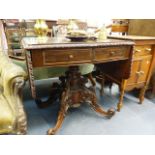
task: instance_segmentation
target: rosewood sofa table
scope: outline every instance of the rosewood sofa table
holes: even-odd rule
[[[35,88],[34,81],[35,78],[33,74],[33,68],[38,67],[57,67],[61,66],[65,67],[66,66],[69,68],[65,78],[60,78],[62,85],[61,84],[62,91],[60,99],[60,109],[55,127],[49,129],[47,133],[50,135],[55,134],[56,132],[61,126],[67,112],[68,108],[72,107],[76,107],[83,103],[87,103],[98,113],[105,116],[110,117],[114,116],[115,110],[112,108],[106,111],[97,103],[97,99],[94,86],[86,87],[87,79],[81,75],[78,69],[78,65],[85,64],[89,64],[89,63],[97,65],[103,63],[110,62],[114,61],[123,62],[123,68],[118,68],[118,72],[120,72],[120,77],[126,81],[130,76],[132,60],[134,42],[130,41],[118,40],[112,39],[108,39],[104,41],[89,41],[89,40],[81,42],[72,42],[69,40],[58,40],[58,38],[43,38],[27,37],[22,39],[22,44],[25,51],[30,85],[32,96],[36,101],[38,99]],[[121,94],[123,100],[124,89],[122,89]],[[122,100],[118,103],[121,104]]]

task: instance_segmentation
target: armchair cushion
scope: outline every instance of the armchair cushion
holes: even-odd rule
[[[62,75],[65,75],[65,71],[66,72],[68,68],[66,67],[52,67],[54,68],[48,67],[44,67],[42,68],[35,68],[34,71],[34,76],[36,80],[45,79],[54,77],[58,77]],[[82,75],[84,75],[92,72],[94,68],[94,65],[92,64],[82,64],[84,65],[80,65],[79,68],[80,71]],[[26,63],[25,61],[15,60],[14,59],[12,60],[13,62],[14,63],[22,67],[25,71],[27,70]]]
[[[11,39],[12,42],[20,42],[20,40],[19,36],[12,36]]]
[[[20,49],[21,47],[19,43],[12,43],[11,48],[14,49]]]

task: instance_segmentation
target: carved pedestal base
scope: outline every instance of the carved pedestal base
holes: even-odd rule
[[[76,107],[80,106],[80,104],[84,103],[88,103],[92,108],[95,111],[100,114],[108,117],[112,117],[113,116],[115,112],[114,109],[110,109],[107,111],[104,110],[101,106],[97,104],[97,99],[94,87],[93,86],[89,87],[85,86],[88,81],[88,79],[80,75],[80,74],[78,71],[78,67],[70,67],[68,72],[66,74],[66,80],[62,81],[64,82],[63,84],[64,88],[61,96],[61,105],[56,124],[54,128],[50,128],[47,133],[47,134],[51,135],[55,134],[62,124],[68,109],[68,108],[72,107]]]

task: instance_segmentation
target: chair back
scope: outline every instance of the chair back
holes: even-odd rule
[[[111,26],[111,33],[116,32],[123,35],[126,35],[128,31],[128,26],[129,20],[127,19],[114,19],[112,20],[113,22]]]

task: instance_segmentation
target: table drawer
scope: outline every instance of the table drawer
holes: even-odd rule
[[[45,65],[59,64],[61,65],[73,63],[78,63],[91,62],[92,56],[92,54],[91,49],[65,49],[61,50],[63,49],[56,50],[56,49],[54,50],[49,50],[43,51],[43,65],[47,66]]]
[[[104,48],[98,48],[94,50],[95,52],[95,59],[96,61],[100,61],[104,60],[102,61],[115,60],[120,60],[127,59],[129,56],[130,51],[130,47],[126,46],[122,47],[112,47],[108,48],[110,47]]]
[[[134,48],[134,57],[137,58],[140,56],[142,56],[151,55],[152,51],[152,49],[151,45],[138,45],[140,46],[136,45]]]

